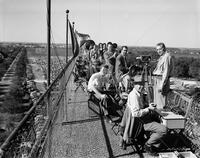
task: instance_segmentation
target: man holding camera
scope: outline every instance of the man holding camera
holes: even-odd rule
[[[169,52],[167,51],[164,43],[158,43],[156,46],[157,53],[161,56],[160,57],[158,60],[157,66],[153,72],[154,78],[154,101],[156,105],[157,103],[157,108],[159,109],[163,109],[166,105],[167,99],[167,95],[169,91],[170,87],[170,77],[172,73],[173,67],[172,57],[171,56]]]

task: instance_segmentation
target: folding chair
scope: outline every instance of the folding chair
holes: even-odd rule
[[[112,122],[113,124],[111,128],[113,131],[115,135],[119,135],[118,134],[120,130],[119,128],[120,126],[119,125],[122,119],[125,108],[125,105],[123,102],[124,105],[122,105],[121,109],[117,109],[116,111],[118,115],[118,117],[116,117],[112,118]],[[117,126],[117,130],[115,129]],[[121,102],[117,103],[120,104],[120,103]]]
[[[147,138],[145,137],[147,137],[143,127],[143,123],[140,120],[140,118],[135,118],[134,124],[134,128],[133,130],[134,132],[131,138],[130,139],[130,143],[129,141],[127,145],[130,145],[133,149],[133,145],[138,152],[144,151],[143,150],[143,148]]]
[[[88,95],[88,109],[92,111],[94,112],[92,113],[96,114],[93,116],[97,116],[97,115],[101,116],[103,113],[101,108],[100,101],[99,99],[95,97],[94,92],[87,91]],[[93,117],[92,115],[91,117]]]

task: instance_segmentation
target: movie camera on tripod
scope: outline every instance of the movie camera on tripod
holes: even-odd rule
[[[147,55],[141,55],[143,56],[136,57],[137,65],[141,68],[142,72],[141,73],[142,79],[145,89],[147,97],[147,101],[148,103],[152,103],[153,101],[153,88],[152,79],[151,68],[150,64],[151,60],[151,56]]]
[[[151,73],[151,65],[150,64],[151,60],[151,56],[147,55],[144,55],[136,57],[136,66],[138,66],[141,70],[141,71],[144,76],[144,72],[146,77],[147,74],[148,75],[152,74]]]
[[[151,56],[147,55],[141,55],[143,56],[136,57],[136,60],[141,62],[144,63],[149,63],[151,60]]]

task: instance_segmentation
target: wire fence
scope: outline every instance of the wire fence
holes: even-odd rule
[[[75,59],[72,57],[62,70],[52,82],[51,84],[45,92],[31,108],[26,114],[24,118],[20,122],[19,124],[13,131],[6,140],[1,146],[0,151],[0,157],[4,158],[11,157],[40,157],[42,154],[46,143],[46,139],[48,135],[49,130],[53,123],[57,112],[59,107],[59,103],[63,96],[64,91],[69,79],[74,66]]]

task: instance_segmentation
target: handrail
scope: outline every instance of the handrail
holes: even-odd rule
[[[177,112],[185,117],[186,120],[185,125],[184,131],[183,133],[185,137],[189,140],[191,141],[187,143],[190,143],[191,149],[195,154],[200,156],[200,137],[198,133],[200,132],[199,114],[198,111],[200,111],[200,108],[198,104],[199,101],[199,96],[196,97],[198,98],[196,101],[195,99],[195,95],[192,96],[186,95],[178,91],[174,90],[170,92],[170,93],[168,96],[168,103],[167,108],[171,109],[171,110],[175,109],[175,112]]]
[[[58,110],[53,114],[53,116],[51,120],[49,119],[46,123],[44,127],[41,132],[41,137],[38,139],[36,141],[32,148],[28,158],[31,158],[36,156],[37,154],[37,147],[38,149],[40,142],[41,144],[42,138],[43,140],[42,135],[44,134],[45,130],[48,131],[51,124],[54,122],[55,116],[57,114]],[[61,98],[63,97],[64,89],[61,90],[63,91],[59,94],[61,94],[58,99],[56,103],[54,104],[58,105],[60,101]]]
[[[28,157],[29,158],[36,157],[37,153],[37,147],[39,147],[39,145],[44,138],[40,137],[40,139],[36,140],[35,144],[34,144],[30,153]],[[43,129],[41,133],[42,136],[43,134],[45,131],[45,130],[48,131],[51,124],[53,124],[54,121],[59,108],[54,113],[52,117],[52,119],[47,121],[44,128]],[[58,105],[59,103],[59,102],[63,96],[64,90],[65,92],[65,88],[67,85],[69,80],[72,73],[73,72],[70,72],[69,77],[66,82],[64,86],[62,87],[64,87],[60,93],[60,95],[56,103],[54,104]],[[58,77],[54,80],[56,81],[57,78],[59,78],[59,77],[62,72],[58,75]],[[72,61],[68,61],[71,62],[68,64],[71,64]],[[55,82],[54,82],[51,84],[55,83],[57,82]]]
[[[56,84],[64,75],[67,69],[75,58],[76,57],[74,57],[70,59],[64,68],[58,75],[55,79],[50,85],[47,89],[44,94],[42,94],[40,98],[39,98],[37,102],[34,103],[34,104],[26,114],[22,120],[21,120],[19,124],[12,132],[1,146],[0,149],[0,156],[1,158],[4,154],[4,152],[5,152],[12,141],[16,136],[17,133],[18,135],[18,130],[19,132],[21,128],[22,129],[24,124],[28,121],[29,117],[34,113],[36,108],[44,99],[51,91]],[[61,91],[62,91],[60,96],[62,96],[63,92],[65,87],[63,87]],[[49,121],[50,119],[50,123],[52,118],[48,118]],[[67,80],[66,82],[68,82]]]

